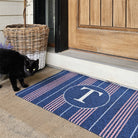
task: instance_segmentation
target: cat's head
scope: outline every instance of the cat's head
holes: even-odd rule
[[[36,60],[32,60],[26,57],[24,61],[24,71],[26,76],[30,76],[34,74],[34,73],[38,71],[39,67],[39,60],[38,59]]]

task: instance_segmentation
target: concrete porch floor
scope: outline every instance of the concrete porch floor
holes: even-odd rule
[[[41,108],[22,99],[16,96],[11,87],[9,80],[7,80],[2,83],[3,87],[0,90],[0,137],[3,138],[98,138],[100,137],[96,135],[64,119],[52,113]],[[60,69],[50,68],[52,67],[46,67],[45,69],[37,73],[33,76],[26,78],[25,81],[30,85],[32,85],[61,71]]]

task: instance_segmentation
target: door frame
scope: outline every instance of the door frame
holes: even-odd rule
[[[68,0],[55,0],[55,7],[56,5],[55,10],[55,52],[61,52],[67,49],[68,49]],[[34,14],[33,12],[34,16],[33,16],[34,18],[34,24],[46,24],[45,19],[46,19],[45,8],[46,10],[45,4],[46,6],[45,1],[46,0],[33,0],[33,5],[34,9],[33,7]],[[41,11],[40,9],[41,7]]]

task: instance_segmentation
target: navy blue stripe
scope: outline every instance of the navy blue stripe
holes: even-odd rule
[[[99,86],[100,85],[100,88],[104,89],[109,86],[111,83],[110,82],[104,82],[104,83],[102,83],[103,81],[101,81],[99,80],[99,84],[97,84],[96,86]],[[102,83],[101,86],[100,83]]]
[[[104,81],[98,80],[93,84],[91,85],[98,86]]]
[[[66,109],[67,109],[71,106],[67,103],[65,103],[62,107],[58,108],[55,112],[54,110],[54,113],[60,116],[60,114],[62,114],[65,110]],[[67,119],[66,117],[65,119]],[[76,108],[75,107],[75,109],[76,109]]]
[[[72,108],[63,114],[62,117],[68,120],[71,116],[75,114],[79,109],[80,111],[80,108],[77,108],[70,105],[71,108],[72,106]],[[66,109],[67,111],[67,108]]]

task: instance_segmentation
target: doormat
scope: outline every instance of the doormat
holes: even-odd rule
[[[26,100],[60,116],[71,122],[84,128],[102,137],[107,138],[112,138],[116,137],[121,138],[138,138],[138,91],[121,86],[120,85],[95,79],[79,74],[67,71],[63,71],[56,74],[24,90],[17,93],[16,95]]]

